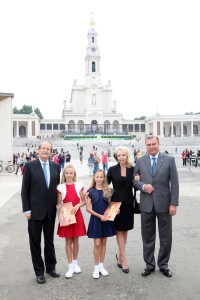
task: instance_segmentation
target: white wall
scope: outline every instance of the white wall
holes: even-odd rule
[[[12,97],[8,97],[0,101],[0,145],[1,143],[0,150],[0,160],[2,160],[6,162],[13,159],[13,134],[12,129],[13,131],[12,112]]]

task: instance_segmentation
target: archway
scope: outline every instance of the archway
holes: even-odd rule
[[[104,123],[104,132],[105,134],[109,134],[110,132],[110,121],[106,120]]]
[[[84,122],[81,120],[79,120],[78,123],[78,132],[82,134],[83,132],[84,134]]]
[[[114,133],[118,133],[119,131],[119,123],[116,119],[113,123],[113,129]]]
[[[22,137],[26,137],[26,127],[24,125],[20,125],[19,128],[19,136]]]
[[[93,133],[97,133],[98,129],[98,124],[96,120],[92,120],[91,125],[91,132]]]
[[[69,134],[75,133],[75,122],[72,120],[70,120],[68,124],[68,133],[71,133]]]
[[[186,136],[187,136],[187,126],[185,125],[183,125],[183,135]]]

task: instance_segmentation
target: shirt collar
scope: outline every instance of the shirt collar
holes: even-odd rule
[[[49,165],[49,160],[45,161],[47,162],[42,161],[39,157],[39,160],[42,166],[43,166],[44,163],[46,163],[46,165]]]
[[[151,156],[150,154],[150,160],[154,157],[155,157],[157,161],[159,153],[159,151],[155,156]]]

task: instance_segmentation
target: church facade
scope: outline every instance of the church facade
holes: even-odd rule
[[[85,59],[85,85],[79,85],[75,79],[74,81],[71,94],[70,105],[67,109],[65,100],[62,117],[64,121],[66,134],[103,134],[122,133],[121,123],[122,125],[122,114],[116,112],[116,102],[112,100],[112,94],[111,81],[107,81],[107,85],[102,85],[101,76],[101,66],[100,68],[101,60],[100,51],[98,45],[97,33],[93,19],[90,24],[90,28],[87,35],[88,39],[88,42]]]
[[[133,119],[129,120],[123,118],[122,114],[117,112],[116,103],[112,98],[112,91],[111,82],[109,79],[106,85],[103,85],[101,79],[101,61],[100,50],[98,46],[98,37],[93,18],[90,23],[90,27],[87,34],[88,40],[85,58],[85,81],[84,85],[80,85],[75,78],[72,88],[70,101],[64,100],[63,106],[62,119],[44,119],[40,120],[38,116],[33,113],[29,115],[19,115],[13,114],[13,137],[20,137],[35,138],[39,136],[44,137],[48,137],[57,135],[61,133],[66,136],[87,135],[110,135],[129,135],[139,139],[149,134],[154,134],[161,137],[170,136],[200,136],[200,115],[194,115],[164,116],[157,114],[144,120],[137,120]]]

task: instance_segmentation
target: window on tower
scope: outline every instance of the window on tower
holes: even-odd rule
[[[92,37],[92,43],[94,43],[94,37]]]
[[[92,72],[96,72],[96,69],[95,62],[92,62]]]
[[[96,94],[92,94],[92,105],[96,105]]]

